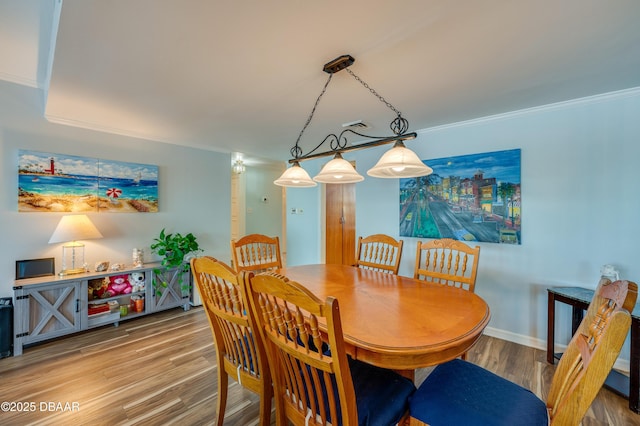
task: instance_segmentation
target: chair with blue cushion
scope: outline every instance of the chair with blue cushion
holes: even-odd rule
[[[392,371],[380,368],[349,358],[346,353],[338,300],[332,297],[322,301],[300,284],[275,273],[268,272],[256,275],[246,273],[244,280],[249,301],[266,348],[274,384],[277,425],[286,425],[289,420],[295,425],[351,425],[385,426],[393,425],[406,418],[409,397],[416,389],[411,381]],[[327,342],[328,350],[318,350]]]
[[[631,320],[630,313],[635,305],[637,294],[637,284],[627,281],[612,282],[604,277],[600,282],[583,320],[566,349],[555,371],[546,403],[530,391],[497,375],[467,361],[456,359],[436,367],[420,386],[410,401],[410,425],[418,426],[427,424],[433,426],[446,425],[485,426],[492,425],[517,426],[538,425],[579,425],[613,366],[629,331]]]
[[[273,391],[270,372],[267,363],[267,357],[259,333],[254,332],[255,322],[249,310],[244,293],[244,286],[239,283],[238,276],[229,266],[211,257],[204,256],[191,260],[191,268],[195,282],[203,301],[203,306],[209,321],[214,340],[218,367],[217,425],[223,425],[227,397],[228,377],[230,376],[242,386],[258,394],[260,398],[260,424],[264,426],[270,425]]]

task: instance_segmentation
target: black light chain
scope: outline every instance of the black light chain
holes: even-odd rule
[[[398,116],[391,122],[389,127],[396,135],[400,135],[404,133],[408,130],[409,123],[404,117],[403,119],[401,112],[398,110],[378,93],[359,77],[347,68],[346,71],[358,81],[390,109],[394,111]]]
[[[323,96],[334,74],[330,73],[328,78],[323,89],[318,97],[308,118],[305,124],[300,132],[295,144],[294,147],[291,148],[290,153],[293,158],[299,158],[302,154],[302,150],[298,144],[303,134],[307,127],[310,123],[314,115],[316,109],[322,96]]]
[[[400,111],[396,109],[396,108],[380,95],[372,88],[365,82],[348,68],[346,68],[346,71],[352,76],[366,88],[373,94],[382,102],[389,108],[395,112],[398,116],[402,115]]]

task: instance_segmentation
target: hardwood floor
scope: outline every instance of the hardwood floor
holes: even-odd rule
[[[217,375],[212,338],[206,318],[200,307],[186,312],[176,309],[124,322],[118,327],[108,326],[27,348],[22,356],[0,359],[0,401],[15,402],[13,408],[20,408],[24,411],[0,412],[0,425],[209,425],[214,424],[217,389]],[[494,338],[484,336],[468,354],[468,359],[534,391],[539,396],[546,397],[554,367],[546,363],[545,352]],[[602,425],[640,425],[640,416],[629,411],[627,400],[603,388],[581,424],[585,426]],[[229,395],[224,425],[248,426],[258,423],[258,401],[256,396],[230,380]],[[417,372],[416,379],[419,384],[431,369],[422,369]]]

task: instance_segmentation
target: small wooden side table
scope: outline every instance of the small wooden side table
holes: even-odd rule
[[[606,387],[629,400],[629,408],[636,413],[640,413],[640,306],[638,302],[631,314],[632,318],[630,346],[630,376],[628,377],[614,370],[610,374],[605,382]],[[547,289],[548,293],[547,361],[552,364],[563,354],[554,352],[555,324],[555,301],[561,302],[572,306],[572,335],[576,332],[594,294],[593,290],[577,287],[555,287]]]

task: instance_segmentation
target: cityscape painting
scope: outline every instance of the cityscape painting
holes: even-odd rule
[[[404,178],[400,180],[400,236],[422,238],[450,238],[458,240],[512,244],[521,244],[521,149],[509,150],[428,160],[423,161],[433,169],[432,175],[414,178]]]
[[[158,166],[106,160],[67,155],[20,150],[18,165],[18,212],[120,212],[145,213],[158,211]]]

